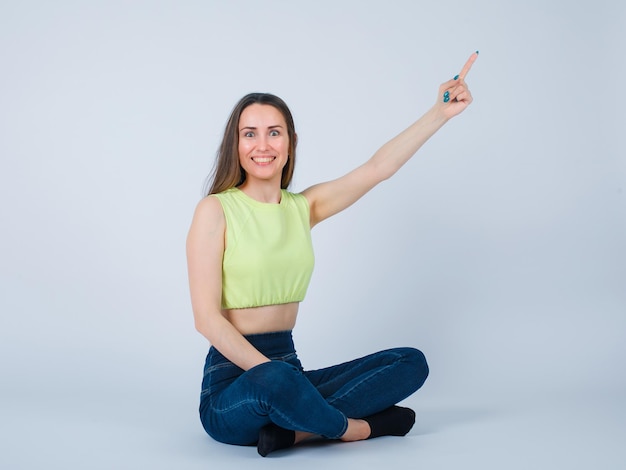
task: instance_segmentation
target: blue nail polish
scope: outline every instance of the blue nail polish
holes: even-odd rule
[[[458,74],[456,75],[455,75],[453,79],[456,80],[458,80],[459,76]]]
[[[476,54],[479,54],[479,51],[477,49]]]
[[[445,103],[449,102],[450,98],[448,95],[445,95],[443,99],[444,104]]]

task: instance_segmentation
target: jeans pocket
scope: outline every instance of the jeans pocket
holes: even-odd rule
[[[205,368],[202,384],[201,399],[209,398],[209,396],[222,390],[239,377],[243,373],[242,369],[230,362],[223,362]]]

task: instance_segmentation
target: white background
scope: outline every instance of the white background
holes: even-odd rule
[[[196,415],[206,340],[194,331],[188,292],[184,248],[186,234],[230,110],[241,96],[254,90],[279,94],[291,107],[300,139],[293,191],[342,175],[367,159],[378,147],[424,113],[436,98],[438,84],[455,76],[474,49],[481,53],[467,79],[476,102],[432,138],[406,167],[345,212],[314,229],[316,269],[294,333],[301,358],[308,369],[324,366],[387,347],[409,345],[425,351],[432,373],[424,388],[407,401],[418,410],[418,423],[409,438],[342,446],[305,448],[273,463],[300,464],[298,456],[316,457],[316,467],[339,454],[387,462],[402,455],[441,467],[526,468],[538,459],[546,464],[534,468],[588,468],[603,458],[613,461],[624,438],[626,331],[626,159],[623,85],[626,7],[615,2],[377,1],[5,1],[0,2],[0,357],[1,467],[16,468],[204,468],[211,463],[239,465],[257,457],[252,449],[219,445],[204,435]],[[542,431],[547,439],[533,446],[523,438]],[[419,450],[403,448],[413,438]]]

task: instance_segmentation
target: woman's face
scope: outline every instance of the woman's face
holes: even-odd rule
[[[289,140],[287,127],[284,117],[278,109],[270,105],[255,103],[245,108],[241,114],[239,121],[239,139],[238,150],[240,164],[246,173],[248,182],[254,179],[268,181],[277,180],[279,187],[283,168],[287,162],[289,149]]]

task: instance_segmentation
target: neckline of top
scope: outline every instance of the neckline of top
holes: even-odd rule
[[[237,187],[234,187],[235,193],[240,195],[241,198],[253,205],[260,207],[266,208],[279,207],[284,206],[286,202],[286,198],[285,196],[286,190],[281,189],[281,198],[280,202],[276,203],[268,203],[259,201],[253,198]]]

